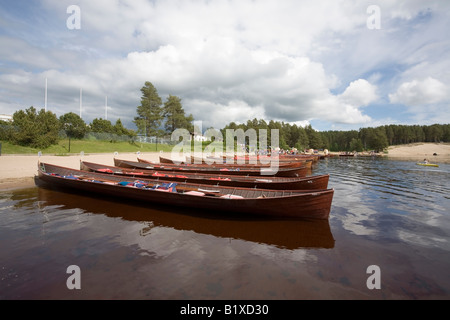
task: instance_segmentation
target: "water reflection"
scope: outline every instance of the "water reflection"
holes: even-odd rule
[[[412,221],[416,221],[433,226],[447,222],[448,214],[448,208],[444,205],[448,202],[450,191],[450,165],[443,165],[437,170],[426,170],[429,168],[417,168],[414,162],[388,160],[383,158],[379,159],[357,158],[353,159],[330,159],[320,162],[315,174],[330,173],[330,187],[335,188],[335,194],[333,199],[334,215],[338,212],[337,208],[346,210],[339,210],[347,215],[341,218],[344,228],[357,235],[366,235],[379,236],[385,234],[385,230],[379,227],[381,223],[387,219],[399,223],[403,223],[402,228],[408,228]]]
[[[334,240],[328,220],[284,220],[256,218],[236,217],[231,218],[222,214],[198,212],[189,209],[167,208],[159,206],[150,207],[128,201],[118,201],[101,197],[94,198],[81,194],[68,193],[42,188],[37,188],[40,211],[45,213],[46,208],[74,209],[78,209],[85,213],[103,214],[108,217],[140,222],[139,235],[144,237],[154,232],[159,227],[171,228],[224,238],[236,239],[271,245],[286,249],[309,248],[334,248]]]
[[[0,244],[0,275],[0,299],[273,299],[448,299],[450,295],[449,261],[450,243],[450,217],[448,209],[450,165],[440,167],[441,172],[417,170],[414,165],[397,161],[336,159],[332,161],[322,160],[314,170],[315,174],[330,173],[330,186],[336,189],[329,222],[268,220],[227,216],[186,210],[144,206],[135,203],[35,188],[27,190],[0,192]],[[82,290],[74,292],[66,288],[66,267],[74,263],[82,269]],[[381,290],[369,290],[366,285],[368,265],[378,265],[381,270]]]

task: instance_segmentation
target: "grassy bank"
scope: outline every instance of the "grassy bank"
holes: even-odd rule
[[[70,153],[69,150],[69,139],[59,141],[58,145],[53,145],[45,149],[39,149],[11,144],[11,143],[2,141],[1,153],[2,155],[15,154],[36,154],[40,151],[44,154],[65,155],[74,154],[78,154],[83,151],[85,153],[112,153],[117,152],[121,153],[128,152],[148,152],[171,151],[173,146],[162,144],[158,144],[140,143],[100,141],[84,140],[75,140],[71,139],[70,144]]]

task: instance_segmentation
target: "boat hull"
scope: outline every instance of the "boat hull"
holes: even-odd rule
[[[107,172],[111,174],[140,178],[164,180],[169,180],[179,182],[197,183],[210,185],[268,189],[281,190],[319,190],[328,188],[329,175],[321,175],[293,178],[295,177],[274,177],[264,178],[253,176],[221,175],[194,173],[173,174],[169,173],[163,173],[153,170],[124,169],[120,167],[110,166],[82,161],[80,163],[80,169],[84,171],[103,172]]]
[[[164,192],[156,190],[142,188],[123,186],[117,183],[125,181],[131,182],[135,179],[90,172],[89,174],[83,171],[42,163],[38,163],[38,178],[39,182],[58,188],[79,190],[91,195],[100,195],[117,198],[125,198],[147,203],[149,205],[163,205],[224,212],[231,215],[240,214],[286,218],[300,218],[325,219],[329,218],[334,190],[330,189],[315,192],[297,191],[281,191],[245,188],[229,188],[225,187],[217,188],[222,193],[226,192],[240,194],[266,194],[266,197],[251,196],[236,199],[231,197],[203,196],[174,192]],[[180,188],[195,188],[199,190],[206,185],[192,185],[179,183]],[[68,178],[77,175],[88,175],[88,179],[96,181]]]
[[[290,177],[305,177],[311,173],[311,168],[305,167],[283,168],[258,168],[260,169],[252,168],[244,168],[242,169],[238,167],[221,167],[219,168],[212,166],[205,165],[201,167],[193,165],[183,165],[161,164],[154,163],[140,159],[137,161],[131,161],[114,158],[114,165],[119,167],[133,169],[153,169],[168,172],[181,172],[204,173],[252,176],[267,176]]]

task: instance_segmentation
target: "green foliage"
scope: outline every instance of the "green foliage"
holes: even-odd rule
[[[92,132],[101,133],[114,133],[114,128],[109,120],[104,119],[100,118],[95,118],[92,122],[90,126]]]
[[[305,127],[305,129],[309,142],[309,148],[316,149],[324,148],[324,144],[322,138],[322,137],[318,132],[313,129],[311,125],[309,125]]]
[[[11,138],[12,128],[12,123],[7,121],[0,120],[0,140],[9,141]]]
[[[153,84],[147,81],[141,89],[142,96],[141,97],[141,105],[137,107],[137,112],[138,116],[134,118],[134,122],[138,128],[138,132],[149,136],[157,135],[159,133],[158,130],[161,124],[163,118],[161,104],[162,106],[162,101],[158,94],[156,89]]]
[[[113,126],[109,120],[104,119],[100,118],[95,118],[90,125],[91,129],[89,133],[85,138],[89,140],[104,140],[112,142],[123,141],[127,141],[134,142],[136,135],[135,131],[133,130],[126,129],[119,118]]]
[[[361,139],[368,150],[372,150],[381,151],[388,147],[389,144],[385,129],[384,127],[379,127],[375,128],[366,128],[360,129],[360,135]]]
[[[63,115],[59,118],[60,126],[61,129],[65,131],[66,135],[71,138],[80,139],[82,139],[85,135],[87,131],[87,127],[86,124],[80,116],[72,112]]]
[[[60,128],[58,119],[54,113],[41,109],[38,113],[34,107],[31,107],[25,110],[19,110],[13,114],[13,128],[11,132],[11,142],[23,146],[28,146],[38,148],[45,148],[58,142],[58,138],[59,128]]]
[[[117,120],[113,128],[115,134],[119,135],[120,136],[124,136],[124,135],[129,137],[132,138],[136,137],[136,134],[134,130],[130,130],[125,128],[122,123],[120,119],[117,119]]]
[[[356,138],[352,138],[349,145],[349,150],[360,152],[362,152],[364,149],[363,144],[361,140],[362,139]]]
[[[317,149],[327,149],[331,151],[353,151],[376,150],[381,151],[385,149],[390,145],[399,144],[404,144],[416,142],[450,142],[450,124],[436,124],[429,126],[387,125],[374,128],[361,128],[358,132],[357,130],[343,131],[329,131],[319,132],[313,129],[311,125],[304,127],[271,120],[268,124],[262,120],[253,119],[248,121],[244,124],[238,124],[231,122],[221,130],[223,136],[226,137],[226,129],[242,129],[245,131],[251,128],[256,130],[261,129],[268,129],[268,147],[270,144],[270,129],[279,129],[279,144],[280,148],[287,149],[294,147],[300,150],[312,148]]]
[[[163,112],[163,116],[165,117],[166,121],[164,126],[167,133],[171,133],[177,129],[182,128],[186,129],[191,132],[193,131],[193,127],[192,122],[194,120],[192,114],[188,116],[185,115],[185,111],[182,107],[181,100],[180,98],[175,96],[169,95],[166,102],[164,103]]]

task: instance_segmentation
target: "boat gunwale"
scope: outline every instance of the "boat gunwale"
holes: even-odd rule
[[[176,179],[176,181],[191,180],[204,180],[209,181],[211,185],[223,183],[244,183],[250,185],[259,185],[274,186],[294,185],[298,183],[304,183],[302,184],[313,183],[309,181],[318,181],[317,183],[323,182],[324,185],[328,185],[329,174],[316,175],[301,177],[294,177],[272,176],[268,177],[260,176],[232,175],[195,172],[197,173],[185,172],[182,174],[186,176],[177,177],[176,174],[172,177],[170,176],[166,177],[161,175],[159,176],[153,176],[152,174],[158,173],[158,170],[146,169],[127,169],[131,171],[126,172],[127,168],[112,166],[80,160],[80,167],[83,171],[83,166],[87,169],[95,172],[127,176],[130,177],[138,177],[140,176],[154,180],[158,178],[162,180],[172,179]],[[107,173],[107,172],[96,171],[103,168],[105,169],[109,169],[114,172]],[[171,174],[166,172],[160,174],[167,175]],[[113,170],[121,170],[122,172],[113,171]],[[223,179],[230,179],[228,180],[221,180]]]
[[[278,196],[269,196],[266,194],[264,198],[253,197],[241,199],[237,198],[232,200],[247,200],[256,199],[260,200],[265,199],[275,199],[309,195],[316,196],[320,194],[324,194],[335,191],[331,188],[314,190],[285,190],[269,189],[251,188],[237,187],[219,186],[194,183],[189,183],[167,180],[163,182],[173,182],[186,188],[215,188],[223,189],[233,191],[244,191],[248,190],[255,191],[259,191],[263,194],[266,192],[273,193],[277,193],[281,192],[285,194]],[[88,172],[80,170],[64,167],[43,162],[39,162],[39,169],[41,168],[41,164],[58,168],[60,170],[72,171],[80,174],[81,175],[86,175],[93,174],[95,176],[104,178],[106,181],[110,177],[114,177],[114,180],[134,180],[148,181],[151,183],[157,184],[158,181],[153,181],[155,180],[136,177],[130,178],[132,177],[106,174],[94,172]],[[74,180],[88,183],[91,181],[78,180]],[[71,180],[58,176],[51,176],[54,177],[61,178],[67,180]],[[143,189],[141,190],[156,191],[151,189]],[[213,190],[209,190],[212,192],[217,192],[217,189]],[[123,187],[117,184],[112,186]],[[190,195],[191,194],[177,193],[180,194]],[[49,174],[44,171],[41,171],[45,174]]]

